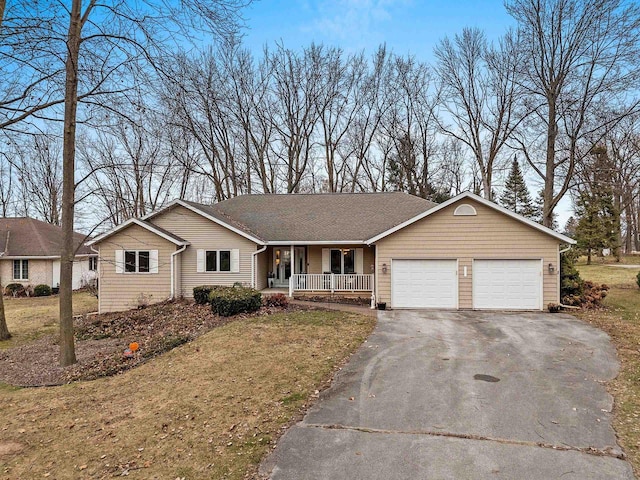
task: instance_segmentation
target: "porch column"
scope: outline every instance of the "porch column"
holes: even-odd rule
[[[295,272],[295,260],[294,256],[295,252],[295,248],[293,244],[290,246],[291,270],[291,274],[299,273],[300,272]]]
[[[293,276],[296,272],[295,271],[295,257],[294,259],[295,252],[295,248],[293,244],[290,247],[290,253],[291,271],[291,275],[289,279],[289,297],[293,298],[294,287],[293,282]]]

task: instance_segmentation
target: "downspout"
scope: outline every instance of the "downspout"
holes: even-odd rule
[[[257,250],[250,255],[252,255],[251,270],[251,287],[254,288],[256,287],[255,273],[256,265],[256,259],[257,255],[265,251],[266,251],[267,247],[265,244],[261,249]]]
[[[373,244],[374,252],[374,282],[372,294],[371,299],[371,309],[376,309],[376,304],[378,297],[378,271],[379,273],[378,264],[378,251],[377,245]]]
[[[177,250],[171,254],[170,263],[170,267],[171,285],[170,292],[171,294],[170,299],[173,300],[175,299],[175,286],[174,269],[175,271],[174,264],[174,258],[177,254],[181,253],[186,250],[187,246],[188,245],[184,245],[183,247]]]

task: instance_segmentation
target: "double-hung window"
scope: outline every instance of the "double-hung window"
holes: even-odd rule
[[[28,260],[13,260],[13,280],[25,281],[29,279],[29,264]]]
[[[97,271],[97,266],[98,258],[96,257],[89,257],[89,270],[92,271]]]

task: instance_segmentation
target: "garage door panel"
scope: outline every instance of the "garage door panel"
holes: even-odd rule
[[[473,307],[477,309],[530,310],[541,308],[542,273],[540,260],[475,260],[473,266]]]
[[[392,308],[457,308],[457,260],[411,260],[393,260],[392,265]]]

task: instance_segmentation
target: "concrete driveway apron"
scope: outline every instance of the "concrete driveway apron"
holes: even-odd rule
[[[615,377],[618,367],[615,352],[606,334],[567,315],[535,313],[380,311],[377,329],[343,369],[302,421],[289,430],[260,468],[261,475],[277,480],[334,479],[540,479],[620,480],[634,478],[630,465],[622,459],[611,424],[612,399],[603,383]]]

